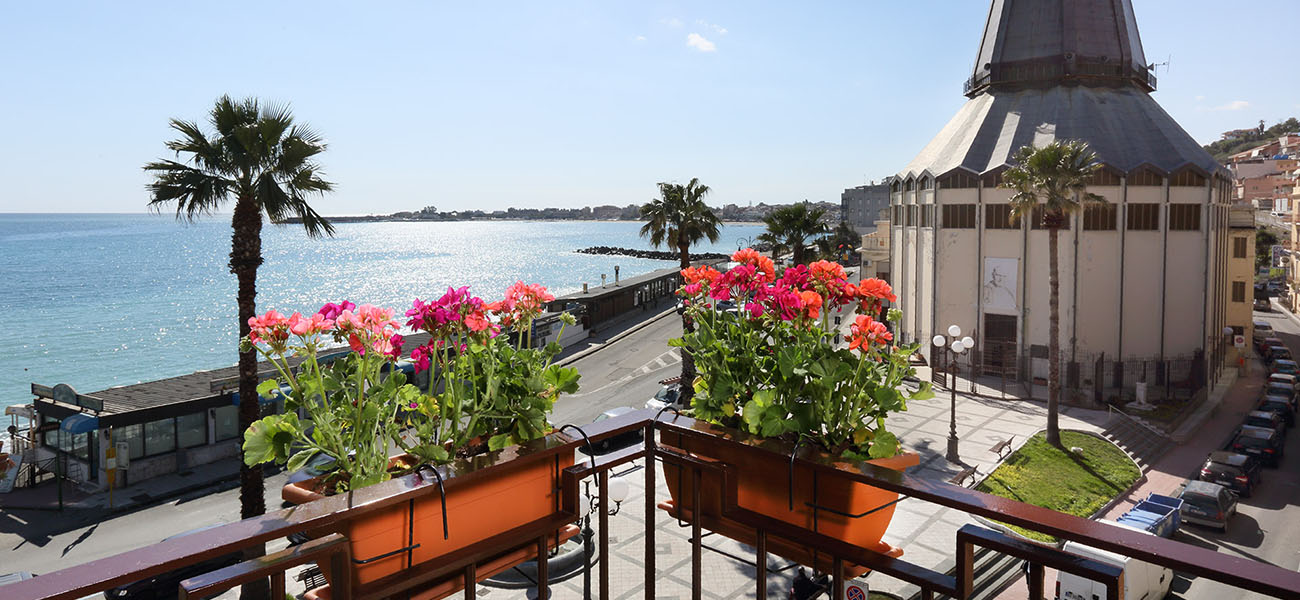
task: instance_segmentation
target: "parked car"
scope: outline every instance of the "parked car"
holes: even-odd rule
[[[1300,379],[1297,379],[1297,376],[1293,374],[1283,373],[1274,373],[1269,375],[1268,384],[1280,384],[1288,386],[1293,390],[1298,390],[1300,385]]]
[[[654,397],[645,403],[645,408],[657,410],[660,410],[670,406],[675,409],[680,410],[686,408],[680,404],[680,385],[674,383],[662,385],[660,390],[656,393]]]
[[[1295,411],[1290,401],[1286,397],[1264,396],[1255,409],[1258,410],[1276,412],[1281,416],[1288,427],[1295,425]]]
[[[1270,411],[1251,411],[1247,415],[1243,423],[1244,426],[1250,426],[1275,430],[1285,441],[1286,425],[1283,416],[1276,412]]]
[[[1248,497],[1252,494],[1254,486],[1262,480],[1262,468],[1258,459],[1249,455],[1225,451],[1216,451],[1210,453],[1200,471],[1199,479],[1229,487],[1238,493],[1242,497]]]
[[[1295,402],[1295,388],[1291,385],[1279,382],[1270,381],[1266,382],[1262,395],[1268,396],[1286,397],[1294,406]],[[1278,361],[1275,366],[1279,365],[1284,362],[1290,361]]]
[[[239,563],[243,561],[242,552],[234,552],[182,567],[175,570],[104,591],[105,598],[111,600],[125,599],[142,600],[156,600],[177,598],[180,581]],[[220,526],[222,524],[215,524],[167,537],[162,541],[166,541]]]
[[[33,578],[35,575],[29,572],[17,572],[13,573],[5,574],[0,575],[0,586],[2,586]]]
[[[1168,568],[1074,542],[1068,540],[1062,549],[1066,552],[1121,568],[1123,572],[1123,589],[1120,596],[1125,600],[1148,598],[1162,598],[1168,593],[1173,577],[1172,571]],[[1105,586],[1098,582],[1065,572],[1057,572],[1056,597],[1063,600],[1076,598],[1081,599],[1106,597]],[[1150,534],[1150,532],[1122,523],[1112,523],[1117,526],[1132,529]]]
[[[1220,484],[1204,481],[1194,480],[1187,483],[1180,495],[1184,503],[1181,510],[1181,516],[1183,521],[1217,528],[1226,533],[1228,529],[1228,522],[1237,511],[1238,496],[1235,492]]]
[[[1272,354],[1272,365],[1269,373],[1275,373],[1295,375],[1300,372],[1300,365],[1292,359],[1289,349],[1283,348]]]
[[[1264,312],[1271,312],[1271,304],[1269,300],[1266,296],[1259,296],[1257,295],[1254,300],[1253,305],[1253,310]]]
[[[644,432],[640,428],[592,443],[592,451],[596,456],[607,454],[642,442]],[[593,424],[637,410],[631,407],[624,406],[613,408],[605,411],[593,420]]]
[[[1260,459],[1264,465],[1272,467],[1279,467],[1284,451],[1284,445],[1281,437],[1272,429],[1247,426],[1242,426],[1238,430],[1230,445],[1231,450],[1236,453],[1253,455]]]
[[[1265,338],[1274,337],[1274,330],[1269,322],[1262,320],[1255,320],[1253,323],[1253,342],[1257,344]]]
[[[1291,360],[1292,358],[1289,348],[1284,345],[1270,345],[1265,348],[1264,355],[1266,361],[1271,365],[1279,360]],[[1271,369],[1270,372],[1278,372]]]

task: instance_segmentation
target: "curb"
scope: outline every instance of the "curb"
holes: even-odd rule
[[[677,313],[675,308],[670,308],[656,315],[652,316],[596,345],[565,358],[555,363],[560,366],[567,366],[600,350],[607,346],[643,329],[667,316]]]

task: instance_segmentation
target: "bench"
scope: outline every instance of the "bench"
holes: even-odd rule
[[[963,469],[954,476],[948,482],[954,485],[965,486],[965,481],[972,478],[973,475],[979,475],[977,466],[972,466]]]
[[[989,448],[989,451],[996,453],[999,457],[1001,459],[1005,458],[1005,455],[1009,455],[1012,450],[1011,446],[1014,436],[1010,436],[1009,438],[999,441]]]

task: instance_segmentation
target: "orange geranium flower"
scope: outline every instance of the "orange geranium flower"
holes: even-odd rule
[[[771,282],[775,280],[775,265],[771,258],[763,255],[752,248],[747,248],[736,251],[731,257],[732,261],[737,263],[753,265],[757,271],[762,272],[766,281]]]
[[[823,300],[821,295],[814,291],[803,291],[799,293],[805,311],[808,317],[812,319],[818,318],[823,304]]]

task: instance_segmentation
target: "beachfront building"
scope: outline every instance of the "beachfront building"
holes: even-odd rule
[[[1228,252],[1228,210],[1232,184],[1228,173],[1151,98],[1157,82],[1145,59],[1130,0],[993,0],[965,95],[970,99],[932,141],[889,183],[891,187],[893,281],[906,319],[900,330],[907,341],[925,340],[954,323],[978,340],[972,359],[983,372],[1044,384],[1048,371],[1048,237],[1039,215],[1013,222],[1009,216],[1010,190],[1000,189],[1001,176],[1019,147],[1067,139],[1085,140],[1104,163],[1087,188],[1109,202],[1070,217],[1060,236],[1060,325],[1063,385],[1107,400],[1139,380],[1168,388],[1198,389],[1215,374],[1206,370],[1223,356]]]

